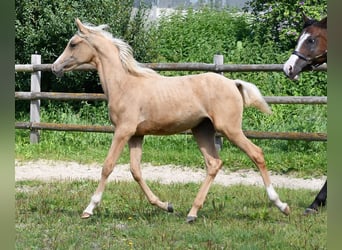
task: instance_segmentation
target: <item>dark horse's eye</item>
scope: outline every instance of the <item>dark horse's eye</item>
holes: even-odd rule
[[[315,43],[315,39],[313,38],[308,38],[307,41],[309,44],[314,44]]]

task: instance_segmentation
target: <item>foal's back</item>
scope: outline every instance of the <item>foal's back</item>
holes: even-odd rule
[[[213,105],[219,103],[226,104],[232,102],[242,103],[242,98],[236,85],[235,81],[215,73],[203,73],[201,74],[172,77],[156,76],[146,79],[144,85],[141,86],[141,91],[146,92],[143,97],[144,98],[150,97],[155,100],[155,104],[160,104],[160,102],[166,102],[172,104],[176,107],[189,103],[195,103],[200,102],[202,107],[209,108]]]

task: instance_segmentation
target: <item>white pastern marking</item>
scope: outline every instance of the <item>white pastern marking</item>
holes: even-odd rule
[[[272,201],[276,201],[278,199],[278,195],[274,189],[272,185],[268,185],[270,186],[266,187],[267,193],[269,197],[270,200]]]
[[[96,205],[97,204],[101,201],[102,195],[102,193],[97,193],[99,194],[94,194],[92,197],[92,203],[93,201]]]
[[[270,186],[266,187],[267,193],[269,197],[269,198],[281,211],[285,211],[286,207],[287,209],[287,204],[280,201],[279,197],[277,193],[274,189],[272,185],[268,185]]]
[[[94,194],[91,199],[91,201],[87,208],[84,211],[84,213],[88,213],[88,214],[92,215],[93,213],[94,208],[100,203],[102,197],[102,193],[98,193],[100,194]]]

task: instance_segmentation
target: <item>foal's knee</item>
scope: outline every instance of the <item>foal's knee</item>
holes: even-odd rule
[[[138,168],[131,167],[131,169],[130,170],[134,180],[137,182],[140,182],[142,177],[141,172],[142,171]]]
[[[101,175],[102,173],[102,177],[107,178],[108,178],[108,177],[112,172],[114,168],[114,164],[112,159],[108,156],[107,156],[106,160],[105,160],[103,165]]]
[[[218,159],[210,159],[212,160],[208,160],[207,165],[207,174],[214,177],[216,176],[218,172],[221,168],[223,164],[222,160]]]
[[[131,169],[131,173],[133,177],[133,178],[136,182],[140,182],[141,180],[141,178],[142,176],[140,171],[132,170]]]
[[[102,169],[101,175],[106,178],[108,178],[108,176],[112,173],[113,169],[113,167],[105,165],[104,166]]]

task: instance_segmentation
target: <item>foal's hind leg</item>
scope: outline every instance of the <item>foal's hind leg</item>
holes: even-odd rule
[[[205,179],[201,186],[199,191],[194,201],[191,209],[187,216],[187,222],[193,222],[197,217],[197,213],[200,208],[202,208],[204,202],[210,187],[219,170],[220,170],[222,166],[222,162],[219,158],[215,145],[214,140],[215,131],[211,122],[208,118],[207,120],[205,120],[196,127],[191,130],[196,140],[198,145],[201,152],[204,157],[207,170],[207,174]]]
[[[129,140],[130,158],[130,166],[133,177],[137,183],[138,183],[145,194],[150,203],[169,212],[173,212],[173,209],[172,204],[165,202],[161,202],[159,198],[152,192],[142,177],[140,165],[142,153],[142,148],[143,136],[134,136]]]
[[[246,153],[259,169],[269,198],[284,214],[289,215],[290,211],[289,206],[285,203],[281,202],[277,193],[272,186],[268,171],[267,170],[262,149],[254,144],[243,134],[242,130],[239,130],[234,133],[229,132],[225,132],[229,140],[231,141]]]

